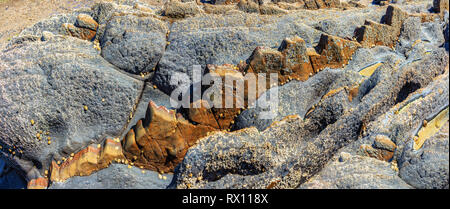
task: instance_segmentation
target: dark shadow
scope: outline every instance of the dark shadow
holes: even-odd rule
[[[408,96],[410,94],[414,92],[420,88],[421,88],[420,84],[412,82],[407,82],[401,89],[397,96],[395,103],[399,103],[405,100]]]

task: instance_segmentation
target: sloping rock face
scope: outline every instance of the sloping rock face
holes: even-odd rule
[[[373,158],[360,156],[355,156],[345,152],[341,152],[336,157],[338,158],[333,158],[325,168],[321,170],[319,174],[300,186],[301,189],[347,189],[351,188],[358,189],[410,189],[412,187],[406,183],[399,177],[397,172],[391,168],[389,163],[377,160]],[[352,173],[352,176],[347,174]]]
[[[48,189],[165,189],[171,180],[172,175],[168,174],[159,174],[153,171],[146,171],[136,167],[131,167],[121,164],[111,164],[109,167],[87,176],[79,176],[71,178],[63,182],[57,182],[52,184]]]
[[[21,158],[15,162],[27,173],[28,178],[36,178],[36,172],[43,173],[49,166],[52,158],[60,158],[78,150],[94,142],[102,140],[106,135],[112,135],[120,133],[126,124],[126,119],[132,110],[133,105],[137,102],[143,83],[121,73],[99,55],[93,44],[76,38],[55,35],[42,41],[42,37],[35,41],[25,41],[14,44],[1,54],[1,115],[1,144],[4,150],[11,150],[11,152],[1,152],[10,159]]]
[[[391,70],[393,66],[382,67],[360,85],[358,95],[349,104],[347,91],[341,90],[333,90],[322,97],[318,104],[305,120],[295,116],[273,124],[268,128],[261,132],[254,128],[243,129],[229,134],[225,133],[216,134],[203,139],[195,146],[190,149],[176,173],[173,187],[182,188],[296,188],[318,172],[331,158],[337,150],[358,139],[360,135],[365,133],[367,124],[398,103],[403,102],[408,94],[414,91],[411,82],[419,86],[426,86],[432,82],[434,76],[443,74],[448,63],[448,54],[441,48],[432,55],[424,56],[423,60],[405,64],[396,70]],[[213,153],[205,150],[219,150]],[[415,127],[407,126],[407,128],[413,129]],[[435,106],[440,106],[438,102]]]
[[[188,0],[170,0],[159,6],[148,5],[135,0],[118,0],[98,3],[91,8],[84,8],[69,14],[60,14],[39,22],[14,37],[0,52],[0,188],[58,189],[65,188],[368,188],[448,188],[449,171],[448,142],[449,55],[448,50],[448,1],[434,1],[432,10],[425,1],[367,5],[352,1],[316,0],[233,0],[204,2]],[[195,83],[195,69],[201,70],[200,76],[213,75],[213,82]],[[175,101],[197,90],[203,97],[187,97],[187,106],[177,106]],[[253,89],[247,77],[254,73],[266,75],[253,81],[267,81]],[[228,77],[245,87],[226,83]],[[259,117],[264,113],[274,114],[271,118]],[[268,73],[278,76],[270,83]],[[220,93],[220,97],[208,90]]]
[[[105,29],[104,36],[99,40],[102,48],[102,56],[108,61],[114,65],[127,72],[135,74],[148,73],[154,70],[166,47],[166,35],[168,31],[167,23],[164,22],[152,17],[137,17],[134,15],[127,15],[123,16],[115,16],[111,18],[110,22]]]
[[[322,14],[316,10],[303,13],[291,13],[280,17],[268,15],[258,15],[253,13],[231,12],[226,15],[213,15],[209,14],[188,18],[174,22],[171,27],[168,39],[169,44],[160,62],[154,76],[153,81],[161,90],[169,94],[178,87],[183,88],[188,88],[189,83],[183,75],[187,74],[189,79],[192,77],[192,65],[200,65],[205,69],[207,64],[214,64],[218,65],[227,64],[232,64],[237,65],[242,61],[246,61],[251,55],[256,47],[261,46],[272,48],[278,48],[284,39],[291,38],[296,35],[304,40],[307,47],[311,47],[320,41],[322,32],[314,28],[320,20],[329,19],[334,15],[332,10],[329,14]],[[345,32],[346,36],[351,37],[355,28],[361,25],[366,17],[377,22],[381,17],[384,11],[380,10],[367,11],[358,15],[357,18],[347,20],[346,27],[352,28]],[[343,11],[347,14],[340,14],[347,17],[351,11]]]

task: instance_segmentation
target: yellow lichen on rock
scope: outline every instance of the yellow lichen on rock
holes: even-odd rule
[[[377,69],[384,63],[380,62],[378,63],[376,63],[364,68],[361,70],[359,72],[360,75],[370,77],[375,71]]]
[[[52,162],[51,169],[51,174],[50,181],[63,181],[71,177],[76,176],[85,176],[89,175],[93,172],[107,167],[116,159],[123,160],[124,156],[122,152],[122,147],[120,143],[115,141],[112,139],[106,139],[102,147],[99,148],[95,145],[91,145],[86,148],[75,154],[71,154],[72,157],[65,161],[60,165],[54,161]]]
[[[414,150],[417,150],[421,148],[427,139],[436,134],[449,119],[449,109],[448,107],[442,111],[435,117],[431,120],[432,121],[427,122],[427,125],[422,127],[419,131],[417,135],[418,136],[414,138]]]

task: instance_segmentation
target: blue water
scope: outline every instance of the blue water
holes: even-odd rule
[[[27,183],[26,182],[24,178],[14,169],[9,166],[4,158],[0,157],[0,189],[21,189],[26,188]]]

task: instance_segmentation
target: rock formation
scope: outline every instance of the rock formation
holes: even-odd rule
[[[57,14],[25,29],[0,50],[0,188],[230,188],[448,188],[449,175],[448,140],[449,57],[448,1],[378,2],[366,5],[358,1],[318,0],[216,0],[208,2],[188,0],[167,0],[161,5],[150,5],[134,0],[99,2],[91,8],[83,8],[68,14]],[[173,100],[187,98],[187,106],[175,106]],[[196,69],[211,82],[196,81]],[[258,117],[264,112],[274,113],[272,118]],[[185,97],[193,92],[200,92],[203,97]],[[266,101],[274,92],[278,99]],[[248,79],[253,73],[265,76]],[[270,80],[270,73],[277,76],[277,81]]]

